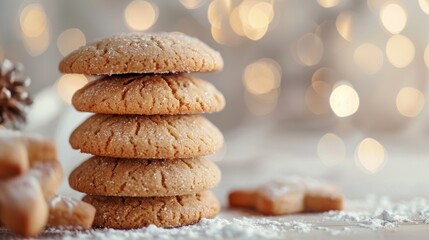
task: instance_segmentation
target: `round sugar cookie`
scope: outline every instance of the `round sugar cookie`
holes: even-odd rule
[[[131,33],[114,36],[89,44],[78,49],[66,56],[60,63],[59,68],[62,73],[74,73],[90,75],[136,73],[165,73],[188,72],[208,72],[221,70],[223,67],[223,61],[221,55],[204,43],[197,39],[181,33],[174,32],[170,33],[166,32],[159,32],[155,33]]]
[[[128,114],[151,115],[174,114],[189,114],[198,113],[217,112],[223,109],[225,105],[225,100],[223,96],[211,83],[185,75],[180,74],[154,75],[121,75],[107,76],[89,83],[75,93],[72,99],[73,106],[79,111],[106,114]]]
[[[125,159],[101,157],[95,156],[84,162],[73,171],[69,178],[69,183],[72,188],[78,191],[93,195],[133,197],[143,197],[168,196],[194,194],[213,188],[219,183],[221,175],[219,168],[213,162],[199,158],[191,159],[158,159],[154,160],[142,159]]]
[[[74,130],[70,137],[70,143],[74,149],[78,149],[82,152],[98,156],[125,158],[190,158],[208,155],[212,154],[221,148],[223,141],[223,136],[217,127],[204,117],[200,115],[107,115],[95,114],[89,118]]]
[[[197,223],[203,218],[213,218],[220,212],[220,204],[216,197],[210,191],[191,195],[163,197],[107,197],[91,195],[86,195],[82,200],[96,207],[96,212],[93,227],[104,227],[120,229],[129,229],[145,227],[152,224],[161,227],[178,227]]]

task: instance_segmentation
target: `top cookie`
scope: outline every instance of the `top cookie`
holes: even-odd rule
[[[136,73],[165,73],[188,72],[208,72],[221,70],[223,67],[223,61],[220,54],[199,40],[181,33],[171,33],[161,32],[159,33],[132,33],[119,35],[104,39],[82,47],[71,53],[62,60],[59,66],[60,71],[64,73],[74,73],[90,75]]]

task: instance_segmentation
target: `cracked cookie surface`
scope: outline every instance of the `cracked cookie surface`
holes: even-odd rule
[[[225,105],[225,100],[222,94],[209,82],[186,75],[179,74],[157,75],[149,74],[151,75],[123,75],[107,76],[89,83],[74,94],[72,101],[73,105],[78,111],[99,113],[104,114],[136,114],[147,115],[170,114],[187,114],[213,112],[217,112],[223,109]]]
[[[80,149],[81,152],[88,153],[99,156],[125,158],[190,158],[208,155],[212,154],[221,148],[223,141],[223,136],[219,129],[203,116],[196,115],[108,115],[95,114],[89,118],[74,130],[70,137],[70,143],[74,149]]]
[[[223,61],[221,55],[204,43],[197,39],[186,35],[182,33],[175,33],[159,32],[157,33],[132,33],[119,35],[104,39],[82,47],[71,53],[62,60],[59,66],[60,71],[64,73],[76,73],[90,75],[136,73],[164,73],[187,72],[208,72],[221,70],[223,67]]]
[[[78,191],[93,195],[111,196],[138,197],[168,196],[194,194],[213,188],[219,183],[221,175],[219,168],[213,162],[199,158],[193,159],[158,159],[154,160],[142,159],[124,159],[101,157],[95,156],[85,161],[72,172],[69,178],[69,183],[72,188]]]
[[[212,218],[220,211],[220,205],[218,200],[210,191],[191,195],[164,197],[106,197],[90,195],[86,195],[82,200],[88,202],[96,208],[96,213],[93,225],[95,227],[107,227],[121,229],[131,229],[144,227],[153,224],[159,227],[175,227],[193,224],[198,222],[201,218]]]

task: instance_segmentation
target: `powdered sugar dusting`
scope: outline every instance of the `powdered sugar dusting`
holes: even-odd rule
[[[70,213],[72,213],[73,209],[77,206],[77,201],[69,197],[60,195],[55,195],[49,202],[49,204],[51,208],[55,208],[58,204],[63,203],[66,205],[69,212]]]

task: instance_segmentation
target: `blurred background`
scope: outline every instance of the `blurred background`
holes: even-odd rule
[[[349,197],[359,197],[369,193],[387,194],[400,198],[412,195],[429,196],[426,187],[429,183],[429,133],[427,96],[428,92],[429,45],[429,0],[379,0],[190,0],[164,1],[141,0],[125,1],[85,0],[63,1],[41,0],[29,1],[8,0],[0,2],[0,60],[5,58],[25,64],[25,73],[33,79],[29,91],[36,99],[29,111],[29,123],[25,131],[41,133],[54,139],[58,145],[60,156],[67,173],[87,157],[71,149],[68,143],[70,132],[90,114],[76,112],[70,105],[71,95],[89,81],[84,75],[61,75],[58,70],[58,64],[62,57],[81,46],[101,38],[124,32],[165,31],[178,31],[197,37],[223,54],[225,65],[223,72],[197,75],[214,83],[227,99],[225,111],[207,116],[225,133],[226,143],[222,151],[210,158],[218,160],[223,172],[223,181],[217,193],[222,196],[229,188],[259,183],[269,178],[291,175],[318,177],[338,183]],[[76,195],[65,182],[61,191]]]

